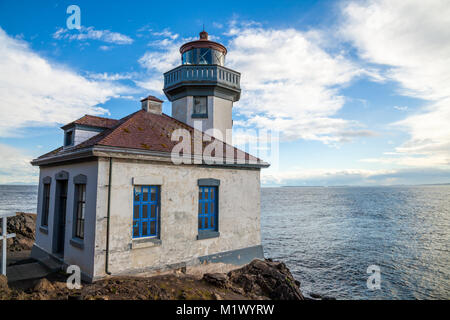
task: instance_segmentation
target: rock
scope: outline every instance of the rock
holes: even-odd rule
[[[308,294],[312,297],[310,298],[318,299],[322,299],[322,296],[320,294],[314,293],[312,293]]]
[[[8,251],[12,252],[17,251],[27,250],[31,250],[35,240],[36,214],[24,213],[19,212],[16,216],[7,219],[7,229],[8,233],[15,233],[16,237],[8,239]]]
[[[207,273],[203,275],[203,280],[217,287],[226,288],[228,285],[228,280],[226,275],[221,273]]]
[[[316,293],[310,293],[309,296],[315,300],[319,299],[322,300],[336,300],[336,298],[330,296],[326,296]]]
[[[214,292],[213,294],[213,298],[216,300],[223,300],[223,299],[218,293]]]
[[[181,267],[176,269],[174,269],[174,273],[177,275],[181,275],[186,274],[187,270],[186,266]]]
[[[52,283],[53,286],[58,290],[63,290],[68,289],[67,287],[67,283],[63,282],[58,282],[60,281]]]
[[[56,289],[55,288],[50,281],[49,281],[45,278],[43,278],[39,280],[36,285],[35,285],[33,290],[37,292],[43,292],[47,293],[52,292]]]
[[[16,233],[16,235],[22,235],[27,238],[35,240],[36,215],[34,214],[25,213],[19,212],[14,217],[8,218],[7,222],[7,226],[8,232]]]
[[[9,289],[7,277],[4,275],[0,274],[0,290],[4,290]]]
[[[242,287],[246,293],[267,297],[274,300],[305,300],[291,273],[284,263],[267,260],[263,261],[263,260],[256,259],[247,265],[239,269],[228,272],[228,280],[234,284]]]
[[[8,285],[8,281],[6,276],[2,275],[0,275],[0,299],[5,298],[5,299],[8,297],[11,292],[11,291]]]

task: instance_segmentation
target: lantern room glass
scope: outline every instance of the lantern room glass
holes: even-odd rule
[[[225,54],[220,51],[214,49],[208,48],[195,48],[182,53],[182,65],[188,64],[199,65],[217,65],[224,66],[225,60]]]

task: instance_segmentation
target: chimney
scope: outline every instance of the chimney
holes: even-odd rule
[[[153,96],[149,96],[141,100],[142,105],[142,109],[146,111],[147,112],[149,112],[157,114],[161,114],[162,112],[162,105],[163,101]]]

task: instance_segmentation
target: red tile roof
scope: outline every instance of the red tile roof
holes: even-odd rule
[[[180,141],[171,141],[172,132],[177,129],[185,129],[191,134],[191,152],[195,153],[194,144],[194,138],[198,138],[211,137],[196,129],[167,115],[150,113],[143,110],[140,110],[119,120],[108,119],[110,124],[115,123],[114,125],[106,129],[102,132],[72,148],[64,149],[60,148],[38,158],[39,159],[54,155],[64,154],[72,151],[95,146],[103,146],[142,150],[161,152],[170,154],[173,148]],[[247,153],[229,145],[223,143],[223,159],[226,159],[226,149],[233,150],[233,160],[243,159],[250,160],[255,163],[264,164],[260,159],[252,156]],[[203,141],[203,149],[213,141],[216,139],[214,137],[209,141]],[[74,122],[75,123],[88,116],[86,116]],[[213,152],[212,156],[216,156]],[[194,136],[195,131],[197,132]]]
[[[62,129],[64,129],[76,124],[81,125],[94,127],[103,128],[110,128],[117,124],[118,120],[107,118],[89,115],[86,115],[81,118],[63,126]]]

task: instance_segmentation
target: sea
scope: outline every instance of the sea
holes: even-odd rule
[[[296,279],[300,281],[303,294],[308,297],[330,297],[338,299],[450,299],[450,185],[431,185],[427,186],[357,187],[282,187],[261,189],[261,237],[266,258],[283,261],[289,268]],[[37,186],[10,186],[0,185],[0,213],[6,211],[36,212]]]

